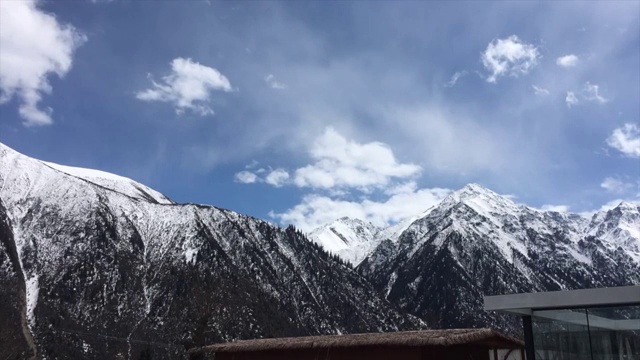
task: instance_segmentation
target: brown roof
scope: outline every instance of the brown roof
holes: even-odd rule
[[[379,333],[373,333],[342,335],[312,336],[300,337],[245,340],[211,345],[189,350],[189,353],[202,353],[247,352],[271,350],[296,350],[318,348],[328,348],[374,346],[446,346],[468,344],[482,345],[499,348],[518,348],[524,345],[522,341],[502,334],[492,329],[483,328],[479,329],[463,329],[429,330]]]

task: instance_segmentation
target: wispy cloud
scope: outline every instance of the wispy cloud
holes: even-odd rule
[[[574,92],[570,91],[568,91],[566,97],[565,96],[565,101],[568,107],[571,107],[579,103],[579,101],[577,97]]]
[[[622,180],[618,178],[612,177],[606,177],[601,184],[601,187],[608,191],[608,192],[621,194],[627,192],[635,187],[633,183]]]
[[[287,89],[287,85],[281,82],[279,82],[273,74],[268,74],[264,79],[268,86],[272,88],[272,89],[281,90]]]
[[[486,80],[493,83],[497,82],[499,77],[508,76],[517,77],[528,73],[532,68],[536,66],[541,55],[535,46],[521,41],[515,34],[507,38],[495,40],[489,43],[486,49],[481,55],[481,59],[484,66],[490,73]]]
[[[599,86],[594,84],[589,83],[591,82],[586,82],[584,87],[582,91],[582,95],[584,99],[588,101],[592,101],[600,103],[605,103],[609,100],[599,94]]]
[[[535,95],[548,95],[550,94],[549,90],[548,90],[544,88],[539,87],[535,85],[532,85],[533,90]]]
[[[53,123],[51,108],[43,109],[38,106],[44,94],[52,93],[52,88],[48,80],[49,75],[55,74],[62,79],[72,67],[72,59],[75,49],[86,41],[86,37],[71,25],[60,23],[54,15],[44,12],[38,8],[36,0],[25,0],[23,1],[0,1],[0,104],[8,102],[14,95],[22,101],[18,111],[26,126],[49,125]]]
[[[557,65],[565,68],[574,67],[578,64],[579,59],[577,55],[572,54],[571,54],[559,57],[555,60]]]
[[[228,92],[233,90],[229,80],[216,69],[195,62],[188,58],[176,58],[171,63],[172,73],[163,77],[161,82],[155,82],[151,77],[152,87],[136,94],[137,99],[145,101],[156,101],[172,103],[175,107],[176,113],[181,114],[186,110],[190,110],[203,116],[215,114],[214,112],[207,104],[210,99],[212,90],[220,90]]]
[[[626,156],[634,158],[640,158],[640,128],[637,124],[627,123],[621,127],[615,129],[606,141],[609,146],[619,151]]]
[[[464,70],[463,71],[459,71],[454,73],[451,77],[450,80],[443,86],[450,88],[456,85],[457,83],[460,79],[468,74],[468,71]]]
[[[599,85],[593,84],[586,82],[583,88],[577,93],[573,91],[568,91],[565,100],[568,107],[571,107],[581,102],[581,101],[588,102],[594,102],[600,104],[606,104],[609,100],[601,95],[600,96]]]

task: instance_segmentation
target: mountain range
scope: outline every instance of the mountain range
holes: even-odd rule
[[[598,212],[589,218],[577,214],[543,211],[515,203],[509,198],[476,184],[469,184],[417,216],[388,228],[378,229],[359,220],[343,218],[311,232],[310,238],[353,264],[359,273],[369,280],[383,297],[436,328],[491,326],[517,332],[520,326],[516,319],[487,313],[482,310],[482,296],[500,294],[628,285],[640,283],[640,203],[622,202],[613,209]],[[362,242],[369,242],[371,250],[366,256],[361,256]],[[359,239],[353,239],[354,234],[362,234]]]
[[[203,344],[247,338],[408,330],[427,327],[438,328],[490,326],[518,334],[518,320],[482,311],[482,295],[635,284],[640,283],[640,205],[626,202],[588,218],[575,214],[542,211],[520,205],[475,183],[451,194],[439,204],[411,218],[387,228],[379,228],[358,219],[341,218],[306,235],[291,226],[284,228],[228,210],[200,204],[177,204],[168,197],[133,180],[100,171],[64,166],[32,159],[0,143],[0,358],[95,359],[185,358],[185,349]]]
[[[396,306],[381,298],[367,281],[342,260],[325,252],[293,227],[279,228],[261,220],[216,207],[193,204],[177,204],[163,195],[129,179],[91,170],[65,167],[32,159],[0,144],[0,358],[93,359],[181,358],[190,347],[242,338],[391,331],[424,327],[424,322],[398,310]]]

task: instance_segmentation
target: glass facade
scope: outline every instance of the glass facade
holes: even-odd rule
[[[533,311],[532,316],[533,343],[536,360],[640,360],[640,306],[619,306],[592,308]]]

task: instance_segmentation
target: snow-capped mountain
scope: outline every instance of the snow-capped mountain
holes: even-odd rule
[[[356,266],[367,256],[384,240],[389,240],[395,242],[404,231],[415,221],[425,216],[434,208],[432,207],[422,213],[406,219],[386,228],[380,228],[368,222],[358,219],[347,217],[343,217],[332,222],[321,226],[315,229],[308,235],[309,239],[320,245],[327,251]]]
[[[542,211],[516,204],[510,200],[476,184],[471,184],[451,194],[436,206],[428,210],[398,234],[385,239],[357,267],[386,298],[436,327],[487,326],[517,329],[514,319],[497,317],[482,311],[482,295],[621,285],[640,283],[640,267],[638,247],[640,223],[640,206],[624,202],[609,212],[595,214],[591,221],[575,214]]]
[[[357,265],[378,245],[377,236],[380,229],[368,222],[347,217],[343,217],[316,229],[309,234],[309,239],[319,244],[327,251],[338,256],[353,265]]]
[[[601,240],[602,244],[610,251],[623,250],[625,254],[630,256],[636,263],[640,263],[640,203],[621,202],[618,206],[611,210],[607,211],[603,211],[594,215],[586,230],[586,234],[590,237]]]
[[[178,358],[191,346],[240,338],[396,330],[420,327],[458,327],[491,326],[517,332],[521,329],[516,318],[485,313],[482,309],[482,295],[619,285],[640,283],[640,204],[624,202],[612,210],[596,213],[590,220],[574,214],[543,211],[523,206],[473,183],[451,194],[439,204],[389,228],[381,229],[360,220],[344,218],[313,231],[310,240],[294,228],[281,229],[261,220],[211,206],[173,203],[168,197],[133,180],[98,171],[68,167],[32,159],[0,144],[0,358],[86,358]],[[358,267],[347,266],[338,256]]]
[[[125,358],[180,358],[187,347],[240,338],[399,330],[423,326],[422,322],[396,310],[395,306],[380,298],[368,282],[354,270],[334,258],[293,228],[282,229],[260,220],[215,207],[191,204],[175,204],[165,196],[132,180],[92,170],[65,167],[32,159],[0,144],[0,357],[62,359]]]
[[[128,178],[97,170],[73,167],[61,165],[49,162],[41,162],[48,166],[77,178],[85,180],[95,184],[115,191],[137,199],[142,199],[161,204],[173,204],[174,202],[162,194],[144,185],[134,181]]]

